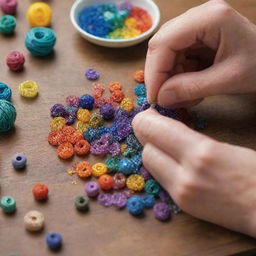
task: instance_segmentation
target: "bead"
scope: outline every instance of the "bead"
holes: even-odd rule
[[[60,144],[57,149],[57,154],[60,158],[64,159],[68,159],[72,157],[74,154],[74,150],[73,146],[70,142],[67,142]]]
[[[169,203],[170,210],[172,213],[177,214],[181,213],[183,211],[179,208],[180,207],[175,204],[176,203],[171,203],[170,205]]]
[[[85,122],[78,121],[76,125],[76,129],[82,133],[85,133],[88,128],[89,128],[89,124],[87,123],[83,123]]]
[[[37,96],[39,91],[39,88],[36,82],[34,81],[30,81],[28,80],[24,82],[19,85],[19,92],[21,96],[29,98],[33,98]]]
[[[136,193],[134,191],[129,189],[125,189],[123,192],[127,198],[133,197],[132,196]]]
[[[37,27],[30,29],[27,33],[25,39],[25,43],[26,47],[30,52],[32,55],[40,57],[46,56],[50,54],[53,50],[54,46],[56,42],[56,35],[54,31],[52,29],[43,27]]]
[[[129,112],[133,110],[134,108],[134,103],[133,99],[129,98],[125,98],[121,101],[120,105],[120,109],[121,108]]]
[[[137,99],[137,104],[140,106],[142,106],[147,103],[147,98],[144,96],[139,96]]]
[[[127,147],[127,144],[121,144],[120,150],[122,154],[126,151]]]
[[[134,169],[134,164],[130,159],[126,158],[122,158],[119,163],[119,171],[126,175],[128,175],[132,173]]]
[[[159,193],[159,197],[161,201],[165,203],[169,203],[173,201],[172,200],[169,194],[164,190],[163,190]]]
[[[155,218],[159,219],[157,220],[165,221],[169,219],[171,214],[168,204],[162,202],[160,203],[156,203],[153,208],[153,213],[154,211]]]
[[[146,194],[142,196],[142,201],[143,203],[145,208],[151,208],[153,207],[155,203],[155,199],[154,195],[150,194]]]
[[[137,20],[135,18],[131,17],[130,17],[126,19],[125,22],[125,26],[129,28],[136,28],[137,26]]]
[[[51,9],[49,5],[43,2],[36,2],[32,4],[31,4],[28,9],[27,12],[27,19],[31,26],[34,27],[46,27],[50,25],[51,21],[51,17],[52,13]]]
[[[46,237],[46,241],[48,246],[51,250],[58,250],[62,245],[62,237],[59,233],[55,233],[55,232],[53,233],[48,233]]]
[[[0,204],[4,212],[8,214],[15,212],[16,208],[16,202],[14,198],[10,196],[6,196],[2,198]]]
[[[87,182],[85,185],[85,193],[90,197],[94,197],[98,196],[100,189],[98,183],[93,181],[89,181],[91,182]]]
[[[120,144],[119,142],[116,142],[112,143],[110,146],[109,144],[108,152],[111,156],[115,157],[113,156],[118,156],[120,153]]]
[[[78,143],[77,141],[74,147],[74,150],[77,155],[85,155],[89,153],[90,151],[90,143],[89,145],[88,141],[81,139],[83,140],[79,140]]]
[[[0,3],[0,5],[2,10],[5,14],[14,15],[16,13],[17,5],[18,5],[17,0],[1,0]]]
[[[125,0],[127,1],[123,1],[119,6],[119,9],[122,10],[126,10],[130,12],[133,6],[131,2],[129,0]]]
[[[94,98],[95,99],[100,99],[102,96],[105,90],[104,85],[103,85],[99,83],[94,82],[92,85],[93,85],[93,91],[92,95]],[[95,103],[96,105],[96,102]]]
[[[127,198],[123,193],[119,192],[118,193],[114,193],[112,196],[112,205],[116,206],[117,208],[122,209],[122,208],[126,207],[127,203]]]
[[[134,80],[139,83],[144,83],[144,71],[143,70],[139,70],[135,72],[134,75]]]
[[[67,96],[66,99],[66,103],[68,106],[72,106],[77,108],[79,107],[79,103],[80,99],[79,97],[74,95],[69,95],[71,96]]]
[[[97,177],[102,176],[100,175],[106,174],[108,170],[106,165],[102,163],[97,163],[93,165],[92,168],[92,174]]]
[[[126,185],[126,178],[124,174],[120,173],[116,173],[113,177],[113,189],[121,189],[125,187]]]
[[[146,193],[155,195],[156,196],[160,193],[161,189],[161,188],[157,181],[153,179],[150,179],[146,181],[144,189],[145,189]]]
[[[140,191],[143,190],[145,183],[144,178],[141,176],[137,174],[132,174],[134,175],[131,175],[127,178],[126,183],[127,187],[132,190],[136,191]]]
[[[16,18],[13,16],[9,15],[5,15],[0,18],[0,33],[7,34],[5,35],[9,35],[13,34],[16,26]]]
[[[108,207],[112,205],[112,194],[108,193],[100,193],[97,198],[97,200],[99,203],[100,204],[106,207]]]
[[[130,213],[134,215],[139,215],[143,212],[144,206],[144,205],[140,196],[135,196],[137,195],[130,197],[127,202],[127,208]]]
[[[50,127],[52,131],[55,130],[60,130],[65,126],[66,122],[65,118],[61,117],[55,117],[50,123]]]
[[[79,196],[75,198],[75,206],[78,211],[87,211],[89,208],[89,198],[84,196]]]
[[[89,110],[93,109],[94,102],[94,98],[90,95],[89,94],[85,94],[81,96],[80,99],[80,106],[85,109],[89,109]]]
[[[76,170],[77,175],[81,178],[87,178],[91,176],[92,174],[92,168],[89,162],[83,161],[78,164],[77,165],[75,170]]]
[[[37,184],[33,186],[32,191],[32,192],[34,196],[35,200],[42,201],[46,200],[48,197],[49,190],[47,186],[43,184]]]
[[[140,83],[139,85],[138,83],[134,89],[134,93],[138,96],[146,96],[146,87],[144,83]]]
[[[10,130],[14,125],[16,118],[16,110],[14,106],[8,101],[4,100],[0,100],[0,132],[6,132]]]
[[[77,115],[77,119],[82,122],[88,122],[90,118],[91,114],[90,113],[87,109],[84,109],[80,108],[79,110],[78,108]]]
[[[72,144],[74,144],[83,139],[83,134],[79,131],[74,128],[75,127],[69,126],[64,126],[62,130],[61,129],[62,135],[62,143],[68,142]]]
[[[23,68],[25,62],[25,58],[23,54],[18,51],[13,51],[9,53],[6,58],[6,63],[10,70],[15,72],[17,71],[21,71]]]
[[[150,179],[152,179],[152,177],[148,170],[143,166],[142,166],[139,171],[139,173],[144,179],[146,181]]]
[[[39,231],[43,229],[44,223],[44,216],[41,212],[33,210],[34,211],[29,211],[24,217],[24,222],[26,230],[33,232]]]
[[[112,189],[113,181],[113,180],[112,176],[111,176],[107,174],[103,174],[105,175],[101,175],[98,180],[99,185],[101,189],[105,190],[109,190]]]
[[[90,116],[89,125],[92,128],[96,128],[102,126],[104,122],[102,115],[98,113],[94,113]]]
[[[55,104],[51,107],[50,112],[51,116],[54,117],[60,117],[60,116],[64,117],[66,115],[66,111],[65,107],[61,104]]]
[[[10,101],[12,94],[11,88],[6,84],[1,82],[0,83],[0,100],[5,100]]]
[[[26,165],[27,159],[25,155],[21,153],[17,153],[19,154],[15,154],[12,158],[12,164],[14,168],[14,169],[18,170],[23,169]]]
[[[117,90],[122,90],[122,87],[120,83],[118,82],[111,82],[108,87],[110,92],[113,92]]]
[[[53,130],[55,131],[51,131],[48,136],[48,140],[49,144],[54,145],[52,146],[57,146],[61,144],[62,142],[62,134],[60,130]]]
[[[105,120],[110,120],[114,117],[115,111],[115,107],[114,109],[113,105],[109,104],[103,104],[100,108],[100,113]]]
[[[100,75],[99,74],[95,69],[89,68],[91,69],[87,69],[85,73],[86,78],[89,80],[96,80],[98,79]]]
[[[111,93],[111,98],[112,98],[114,102],[121,102],[124,98],[124,93],[120,90],[115,90],[115,91]]]
[[[117,172],[119,169],[119,165],[120,159],[117,157],[110,157],[106,159],[105,164],[106,164],[109,171],[110,172]]]

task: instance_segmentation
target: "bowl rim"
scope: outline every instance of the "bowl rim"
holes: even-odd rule
[[[154,23],[151,28],[142,34],[133,38],[123,39],[111,39],[98,37],[91,34],[82,29],[77,22],[75,18],[76,10],[77,6],[82,2],[87,1],[85,0],[75,0],[75,1],[72,6],[70,12],[70,18],[73,25],[79,32],[85,36],[98,41],[109,43],[113,43],[130,42],[136,41],[142,39],[146,37],[148,37],[156,30],[159,25],[160,21],[160,10],[159,8],[153,0],[143,0],[149,2],[154,8],[156,12],[156,16],[154,19]]]

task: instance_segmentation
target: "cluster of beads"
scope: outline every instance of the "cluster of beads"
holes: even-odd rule
[[[152,20],[148,12],[141,8],[140,7],[132,6],[130,2],[126,1],[117,6],[117,5],[113,3],[100,4],[96,5],[88,6],[81,10],[78,18],[80,27],[87,32],[95,36],[100,37],[112,39],[126,39],[136,37],[150,29],[152,25]]]

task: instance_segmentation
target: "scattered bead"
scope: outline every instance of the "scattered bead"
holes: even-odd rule
[[[89,208],[89,198],[84,196],[79,196],[75,198],[75,206],[78,211],[87,211]]]
[[[99,185],[101,189],[106,190],[111,190],[113,185],[113,177],[107,174],[103,174],[105,175],[101,175],[98,180]]]
[[[6,132],[13,128],[16,118],[16,110],[14,106],[8,101],[4,100],[0,100],[0,132]]]
[[[36,82],[34,81],[26,81],[22,83],[19,86],[19,92],[21,96],[28,98],[33,98],[37,96],[39,91],[39,88]]]
[[[13,51],[9,53],[6,58],[6,63],[10,70],[15,72],[20,71],[23,69],[25,61],[25,58],[23,54],[18,51]]]
[[[1,0],[0,3],[0,5],[2,10],[5,14],[14,15],[16,13],[17,5],[18,5],[17,0]]]
[[[2,208],[5,213],[10,214],[16,211],[16,202],[14,198],[10,196],[6,196],[2,198],[0,204]]]
[[[58,233],[54,233],[56,232],[47,234],[46,239],[47,244],[50,249],[53,250],[58,250],[62,245],[62,236]]]
[[[143,70],[139,70],[135,72],[134,75],[134,80],[139,83],[144,83],[144,71]]]
[[[126,175],[128,175],[132,174],[132,173],[134,169],[134,163],[130,160],[132,159],[126,158],[122,158],[119,163],[119,171]]]
[[[151,208],[153,207],[155,203],[155,199],[154,195],[150,194],[146,194],[142,196],[142,201],[143,203],[145,208]]]
[[[139,196],[133,195],[135,196],[130,197],[127,202],[127,208],[130,213],[134,215],[139,215],[143,212],[144,206],[144,205],[140,196]]]
[[[91,95],[87,94],[85,94],[81,96],[80,99],[80,105],[82,108],[91,110],[93,107],[94,103],[94,99]]]
[[[54,117],[50,123],[50,127],[52,131],[55,130],[60,130],[65,126],[66,122],[65,118],[61,117],[55,117],[55,119]]]
[[[170,209],[168,205],[168,204],[162,202],[160,203],[156,203],[153,208],[153,211],[156,218],[161,221],[165,221],[169,219],[171,214]]]
[[[23,169],[26,165],[27,159],[25,155],[21,153],[17,153],[19,154],[15,154],[12,158],[12,164],[14,168],[14,169],[18,170]]]
[[[119,169],[119,165],[120,159],[117,157],[109,157],[111,158],[107,158],[105,162],[110,173],[111,172],[117,172]]]
[[[104,121],[103,118],[104,117],[100,114],[98,113],[94,113],[90,116],[89,125],[92,128],[96,128],[102,126]]]
[[[89,80],[96,80],[98,79],[100,75],[99,74],[95,69],[89,68],[91,69],[87,69],[85,73],[86,78]]]
[[[80,98],[74,95],[69,95],[71,96],[67,96],[66,99],[66,103],[69,107],[70,106],[78,108],[79,106],[79,104]]]
[[[150,179],[146,181],[144,189],[145,189],[145,190],[148,194],[152,194],[156,196],[160,193],[161,189],[160,185],[159,184],[156,180],[152,179]]]
[[[47,186],[43,184],[37,184],[33,186],[32,191],[32,192],[34,196],[35,200],[42,201],[46,200],[48,197],[49,190]]]
[[[44,216],[41,212],[33,210],[33,211],[28,212],[24,217],[24,221],[25,227],[28,231],[34,232],[42,230],[44,225]]]
[[[131,175],[127,178],[126,183],[127,187],[132,190],[136,191],[140,191],[143,190],[145,183],[144,178],[141,176],[137,174],[132,174],[134,175]]]
[[[139,85],[138,83],[134,89],[134,93],[138,96],[146,96],[146,88],[144,83],[140,83]]]
[[[125,187],[126,185],[126,178],[124,174],[120,173],[116,173],[113,177],[113,189],[121,189]]]
[[[90,113],[87,109],[84,109],[80,108],[79,110],[78,108],[77,115],[77,119],[82,122],[88,122],[90,119],[91,114]]]
[[[76,125],[76,129],[80,131],[81,133],[85,133],[88,128],[89,128],[89,124],[87,123],[83,123],[85,122],[78,121]]]
[[[139,171],[140,174],[144,179],[146,181],[150,179],[152,179],[152,177],[148,170],[143,166],[142,166]]]
[[[83,161],[78,164],[77,164],[76,168],[76,172],[79,177],[82,178],[87,178],[91,176],[92,174],[92,168],[89,162]]]
[[[121,108],[129,112],[133,110],[134,108],[134,103],[133,99],[129,98],[125,98],[121,101],[120,105],[120,109]]]
[[[62,134],[60,130],[54,130],[50,132],[48,136],[48,140],[49,144],[54,145],[52,146],[57,146],[61,144],[62,142]]]
[[[127,198],[123,193],[119,192],[118,193],[114,193],[112,196],[112,205],[116,206],[117,208],[122,209],[122,208],[126,207],[127,203]]]
[[[114,109],[113,105],[109,104],[103,104],[100,108],[100,113],[105,120],[109,120],[113,119],[115,112],[115,107]]]
[[[13,34],[16,26],[16,18],[13,16],[9,15],[5,15],[0,18],[0,33],[2,33],[6,35],[10,35]]]
[[[167,203],[169,204],[172,200],[169,194],[164,190],[163,190],[159,193],[159,197],[162,202]]]
[[[89,181],[91,182],[87,182],[85,185],[85,193],[90,197],[97,197],[99,193],[100,189],[98,183],[93,181]]]
[[[111,82],[108,87],[110,92],[112,93],[113,92],[118,90],[122,90],[122,87],[120,83],[118,82]]]
[[[74,150],[77,155],[85,155],[89,153],[90,151],[90,143],[89,145],[88,141],[81,139],[83,140],[79,140],[78,143],[77,141],[74,147]]]
[[[121,102],[124,98],[124,93],[120,90],[114,90],[116,91],[112,92],[111,97],[112,98],[114,102]]]
[[[11,99],[12,93],[11,89],[7,84],[0,82],[0,100],[5,100],[10,101]]]
[[[97,201],[102,205],[106,207],[108,207],[112,205],[112,194],[108,193],[100,193],[97,198]]]
[[[57,154],[60,158],[64,159],[68,159],[72,157],[74,154],[74,150],[73,146],[70,142],[67,142],[60,144],[57,149]]]
[[[92,168],[92,174],[97,177],[102,176],[100,175],[106,174],[108,170],[106,165],[102,163],[97,163],[93,165]]]

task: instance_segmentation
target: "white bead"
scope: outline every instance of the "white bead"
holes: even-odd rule
[[[29,231],[38,231],[42,229],[44,225],[44,217],[42,213],[38,211],[33,210],[33,211],[28,212],[24,217],[25,228]]]

